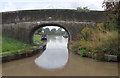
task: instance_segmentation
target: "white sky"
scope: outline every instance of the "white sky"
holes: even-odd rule
[[[103,0],[0,0],[0,12],[13,11],[19,10],[23,10],[38,9],[76,9],[78,7],[83,7],[87,6],[89,9],[94,10],[104,10],[102,7]]]

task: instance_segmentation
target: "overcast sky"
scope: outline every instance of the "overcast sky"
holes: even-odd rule
[[[33,9],[31,10],[36,9],[76,9],[78,7],[83,7],[87,6],[89,9],[94,10],[104,10],[104,8],[102,8],[102,6],[103,0],[0,0],[0,12],[12,11],[19,10],[28,10]]]

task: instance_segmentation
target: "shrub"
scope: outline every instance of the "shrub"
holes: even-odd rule
[[[118,22],[119,24],[118,20],[115,19],[116,15],[112,14],[109,14],[109,16],[111,19],[109,23],[109,26],[110,30],[117,30],[119,27]]]
[[[104,47],[103,46],[102,51],[106,51],[107,49],[108,48]]]
[[[82,49],[84,50],[80,50],[80,56],[85,57],[86,55],[86,50]]]
[[[99,23],[97,26],[98,29],[103,32],[107,32],[105,31],[108,30],[108,26],[109,28],[108,24],[104,23]]]
[[[88,52],[90,51],[86,52],[86,56],[91,58],[92,56],[92,52]]]
[[[85,29],[82,29],[82,33],[80,34],[85,38],[83,39],[87,40],[91,33],[91,29],[87,27],[83,28]]]
[[[79,41],[75,41],[77,42],[72,42],[72,43],[71,47],[73,52],[77,53],[78,50],[80,45]]]

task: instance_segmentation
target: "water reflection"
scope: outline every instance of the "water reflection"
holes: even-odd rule
[[[40,67],[47,69],[51,69],[60,68],[62,67],[67,63],[68,59],[68,52],[67,45],[68,39],[66,38],[61,37],[63,36],[57,36],[55,37],[49,38],[46,49],[41,56],[35,59],[35,63]]]

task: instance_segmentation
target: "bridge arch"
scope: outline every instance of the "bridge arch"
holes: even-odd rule
[[[47,26],[54,26],[62,28],[68,33],[68,43],[71,39],[71,36],[70,31],[66,28],[65,27],[65,26],[59,24],[53,23],[43,23],[45,24],[40,24],[33,27],[30,32],[29,37],[29,41],[31,45],[33,42],[33,36],[36,30],[38,30],[40,28]]]

